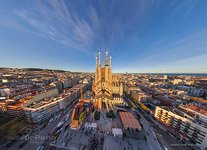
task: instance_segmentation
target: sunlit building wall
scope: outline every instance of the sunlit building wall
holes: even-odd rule
[[[202,149],[203,149],[207,148],[207,127],[206,125],[202,125],[193,118],[194,117],[189,116],[176,108],[174,109],[170,107],[158,106],[156,106],[155,112],[154,114],[155,118],[161,122],[165,125],[174,133],[179,136],[182,140],[198,146]]]

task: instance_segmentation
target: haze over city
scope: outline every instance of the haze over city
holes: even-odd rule
[[[94,71],[95,66],[94,64],[95,56],[99,50],[102,54],[103,58],[107,49],[113,57],[113,64],[114,72],[120,72],[171,73],[206,73],[207,67],[207,9],[206,11],[207,1],[203,0],[198,1],[192,0],[174,0],[170,1],[158,0],[138,0],[123,1],[125,0],[104,1],[100,0],[96,1],[64,1],[60,0],[42,1],[23,1],[19,2],[2,0],[0,3],[0,49],[1,56],[0,63],[0,67],[41,68],[45,68],[60,69],[72,71]]]

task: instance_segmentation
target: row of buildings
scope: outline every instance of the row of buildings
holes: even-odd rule
[[[176,108],[167,106],[158,106],[156,107],[154,115],[156,119],[165,125],[171,132],[172,133],[187,144],[193,144],[203,149],[207,148],[207,110],[203,109],[201,109],[197,106],[193,105],[182,105]]]
[[[23,105],[23,110],[29,122],[35,123],[39,123],[44,121],[46,120],[57,113],[58,113],[62,110],[63,110],[68,106],[76,99],[80,96],[80,89],[82,89],[85,91],[88,87],[89,89],[89,84],[77,84],[77,85],[69,89],[65,89],[62,94],[56,94],[56,92],[59,90],[55,89],[54,89],[52,93],[55,93],[55,95],[49,95],[41,97],[41,99],[36,99],[36,98]]]
[[[206,84],[207,78],[206,76],[177,75],[167,75],[145,74],[123,74],[124,88],[124,93],[132,98],[136,102],[140,104],[141,108],[146,108],[143,110],[149,111],[153,115],[156,120],[166,126],[169,132],[175,137],[182,141],[186,144],[196,146],[202,149],[207,149],[207,97],[206,99],[207,88]]]
[[[91,83],[91,76],[87,74],[66,72],[62,71],[49,70],[35,69],[27,69],[5,68],[1,68],[0,71],[0,114],[6,116],[13,117],[22,116],[26,116],[29,122],[36,123],[42,122],[48,118],[53,114],[63,109],[68,105],[75,99],[80,95],[80,88],[86,89]]]

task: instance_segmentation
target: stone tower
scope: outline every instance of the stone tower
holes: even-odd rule
[[[114,94],[119,95],[121,96],[123,93],[123,89],[121,79],[117,76],[112,74],[112,57],[109,58],[108,53],[108,51],[106,51],[105,62],[104,66],[102,66],[101,61],[101,53],[99,52],[96,58],[96,66],[95,77],[93,81],[92,88],[93,92],[95,96],[96,101],[98,101],[98,107],[101,108],[102,106],[102,102],[107,102],[107,100],[113,100],[113,96]]]
[[[98,57],[96,57],[96,70],[95,77],[93,83],[93,91],[96,96],[99,96],[104,94],[106,96],[110,98],[112,98],[112,89],[111,91],[112,83],[112,71],[111,64],[109,67],[108,58],[108,52],[106,52],[105,60],[105,64],[103,68],[101,64],[100,51],[98,54]]]

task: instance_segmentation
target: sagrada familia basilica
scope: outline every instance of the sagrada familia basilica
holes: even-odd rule
[[[121,78],[118,74],[112,74],[112,57],[108,58],[108,52],[106,51],[105,61],[105,65],[103,66],[102,67],[101,60],[101,53],[99,52],[97,57],[96,58],[96,66],[95,77],[93,81],[92,90],[95,97],[94,98],[94,106],[101,110],[103,107],[107,109],[107,111],[114,109],[114,105],[117,104],[122,104],[124,103],[122,97],[123,91],[123,87],[122,83]]]

